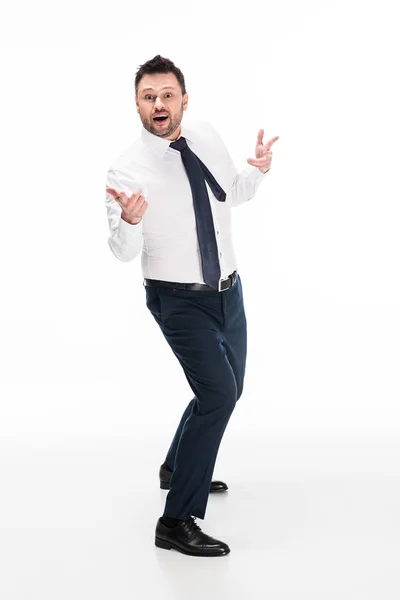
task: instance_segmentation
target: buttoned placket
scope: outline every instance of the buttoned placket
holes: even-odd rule
[[[220,228],[216,211],[212,197],[216,202],[217,200],[212,192],[208,182],[204,179],[210,201],[210,205],[213,219],[217,247],[221,273],[220,280],[227,279],[230,273],[227,272],[227,268],[225,262],[224,255],[221,248],[220,243]],[[178,154],[180,152],[172,148],[168,148],[168,150]]]

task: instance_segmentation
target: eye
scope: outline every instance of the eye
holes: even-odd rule
[[[151,98],[149,99],[153,98],[153,96],[149,94],[147,94],[146,96],[145,94],[145,99]],[[169,96],[170,96],[171,98],[172,94],[173,93],[167,93],[164,95]]]

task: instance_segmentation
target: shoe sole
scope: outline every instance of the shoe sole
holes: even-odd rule
[[[169,490],[170,488],[170,484],[167,482],[160,482],[160,488],[164,490]],[[224,489],[219,489],[217,490],[210,490],[210,493],[218,493],[225,492],[228,490]]]
[[[184,550],[178,546],[168,541],[160,539],[156,535],[155,540],[155,544],[157,547],[170,550],[173,549],[184,554],[194,556],[204,556],[208,557],[223,556],[229,554],[230,550],[221,552],[201,553],[192,552]]]

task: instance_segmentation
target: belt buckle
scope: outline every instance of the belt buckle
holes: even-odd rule
[[[227,279],[221,280],[220,280],[218,284],[218,291],[221,292],[221,291],[225,291],[231,287],[231,286],[225,287],[227,288],[222,289],[222,283],[228,281],[226,280],[230,280],[232,286],[232,281],[230,274]]]

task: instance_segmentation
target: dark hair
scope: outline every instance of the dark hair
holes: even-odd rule
[[[156,55],[155,57],[142,64],[136,73],[135,78],[135,93],[137,96],[139,84],[143,76],[147,74],[164,73],[172,72],[176,77],[180,85],[183,96],[186,92],[184,76],[180,69],[170,60],[159,55]]]

